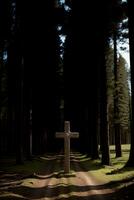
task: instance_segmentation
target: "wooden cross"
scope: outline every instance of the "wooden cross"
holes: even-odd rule
[[[56,132],[56,138],[64,138],[64,171],[65,173],[69,173],[70,171],[70,138],[77,138],[79,137],[79,133],[77,132],[70,132],[70,123],[69,121],[65,121],[64,124],[64,132]]]

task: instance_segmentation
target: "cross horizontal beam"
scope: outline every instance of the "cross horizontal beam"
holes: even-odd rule
[[[71,133],[61,132],[56,132],[56,138],[64,138],[66,133],[67,134],[68,134],[68,137],[73,138],[79,138],[79,133],[77,132],[69,132]]]

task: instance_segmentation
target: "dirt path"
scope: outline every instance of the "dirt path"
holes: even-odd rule
[[[45,166],[44,172],[43,172],[36,174],[32,177],[24,179],[24,181],[19,185],[3,189],[3,194],[7,194],[2,196],[2,199],[0,196],[0,199],[6,200],[7,199],[13,199],[41,200],[89,200],[87,199],[94,200],[101,200],[105,199],[112,200],[108,196],[114,192],[110,189],[105,186],[106,183],[102,182],[101,181],[96,179],[93,175],[88,172],[90,171],[85,170],[82,163],[80,160],[79,154],[74,154],[72,155],[71,156],[71,173],[69,174],[64,174],[63,169],[63,157],[58,155],[59,156],[53,157],[55,156],[48,156],[49,161],[47,167]]]

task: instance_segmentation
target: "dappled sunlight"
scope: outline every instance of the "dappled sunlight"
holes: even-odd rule
[[[85,155],[83,157],[79,157],[71,156],[70,158],[73,163],[73,161],[76,162],[80,162],[78,163],[88,161],[92,159],[90,158]]]
[[[2,173],[4,174],[0,174],[0,191],[1,193],[1,188],[4,188],[2,187],[6,188],[11,186],[15,186],[21,184],[22,181],[21,180],[22,176],[20,174],[16,173]]]
[[[67,183],[66,184],[61,182],[61,183],[50,184],[50,181],[49,184],[45,186],[37,188],[37,186],[32,188],[27,186],[20,186],[16,188],[10,188],[7,193],[8,194],[3,194],[3,196],[6,195],[22,197],[28,199],[49,199],[47,200],[55,199],[70,198],[75,196],[76,197],[88,197],[97,196],[98,200],[100,197],[100,195],[107,194],[114,192],[113,190],[103,187],[101,189],[101,186],[88,186],[85,184],[84,186],[80,186]]]
[[[8,192],[4,193],[1,195],[0,194],[0,199],[5,199],[9,200],[10,199],[14,200],[21,199],[19,200],[23,199],[21,200],[25,199],[27,198],[25,198],[21,195],[16,194],[12,193],[6,193]]]
[[[87,198],[97,196],[99,197],[99,195],[108,194],[113,192],[113,190],[105,187],[106,182],[96,179],[88,170],[84,170],[83,164],[86,162],[88,163],[90,160],[86,155],[71,153],[71,169],[70,173],[64,173],[63,168],[62,170],[63,164],[63,155],[54,156],[50,155],[46,155],[39,158],[40,159],[44,160],[44,164],[46,163],[44,170],[40,173],[35,173],[31,176],[26,178],[23,178],[19,184],[14,186],[15,187],[10,186],[7,188],[3,187],[1,191],[0,198],[2,197],[6,199],[6,195],[10,200],[10,198],[29,199],[41,199],[50,200],[67,199],[69,198],[75,200],[78,198]],[[6,177],[8,177],[8,174],[6,174]],[[9,173],[9,177],[12,176]]]
[[[10,173],[0,174],[4,184],[4,181],[7,185],[1,185],[0,190],[0,199],[6,200],[11,199],[20,199],[35,200],[33,199],[40,200],[77,200],[81,200],[110,199],[111,195],[116,194],[115,185],[117,180],[119,180],[123,177],[122,173],[132,173],[133,169],[126,170],[123,166],[119,169],[116,163],[125,160],[122,158],[114,159],[113,166],[102,166],[99,160],[93,160],[85,155],[78,153],[71,153],[70,157],[71,165],[71,169],[70,173],[64,173],[64,157],[62,153],[54,155],[53,154],[49,155],[50,154],[41,156],[36,159],[37,163],[42,163],[41,171],[38,170],[31,175],[25,177],[21,177],[18,173]],[[12,179],[11,184],[9,183]],[[116,172],[117,169],[117,173],[111,173]],[[17,177],[17,180],[14,178]]]
[[[47,154],[43,156],[40,156],[40,159],[48,161],[47,160],[49,161],[52,160],[56,160],[64,157],[64,155],[63,154],[53,155],[47,155]]]

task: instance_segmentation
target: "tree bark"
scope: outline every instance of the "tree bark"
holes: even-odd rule
[[[105,41],[102,46],[103,48],[104,49],[100,51],[104,53],[100,55],[103,57],[99,59],[101,59],[101,63],[100,78],[100,93],[101,91],[100,98],[100,128],[101,146],[101,152],[102,156],[101,161],[103,165],[110,165],[111,163],[110,159],[109,142],[109,136],[108,123],[107,106],[107,97],[106,76],[106,69],[105,54],[105,50],[106,46],[105,45]]]
[[[117,35],[116,30],[114,30],[114,34],[113,38],[114,44],[114,74],[115,80],[114,78],[115,85],[114,100],[114,124],[115,140],[115,147],[116,157],[120,157],[122,156],[121,147],[121,132],[120,128],[119,115],[119,111],[118,106],[119,108],[118,95],[118,87],[117,89],[118,85],[117,86],[118,78],[118,73],[117,66],[118,68],[117,64],[118,66],[117,59]]]

